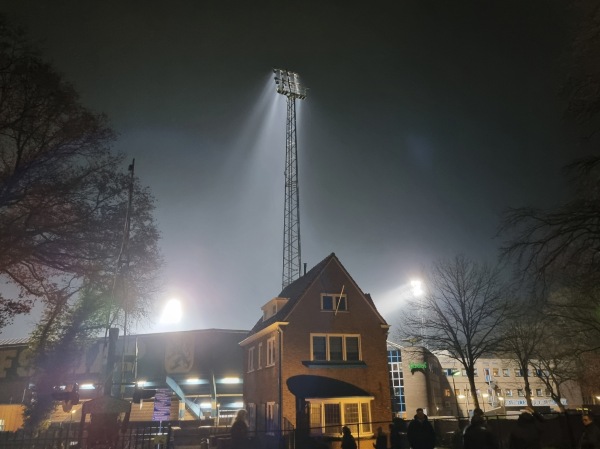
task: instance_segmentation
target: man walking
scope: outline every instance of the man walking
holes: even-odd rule
[[[582,422],[584,426],[584,430],[580,438],[578,449],[600,449],[600,429],[594,424],[592,415],[588,414],[584,414],[582,417]]]
[[[409,423],[408,427],[407,436],[412,449],[434,449],[435,443],[435,432],[432,425],[428,420],[427,415],[425,415],[422,408],[418,408],[413,420]]]

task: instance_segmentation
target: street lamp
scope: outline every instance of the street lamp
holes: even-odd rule
[[[504,414],[505,416],[506,414],[506,410],[504,402],[504,397],[500,396],[498,396],[498,400],[500,401]]]
[[[453,385],[453,394],[455,398],[457,417],[458,418],[460,418],[460,411],[458,402],[458,398],[456,395],[455,377],[460,374],[460,370],[452,370],[452,374],[451,374]]]
[[[487,393],[482,393],[483,412],[485,413],[485,403],[487,399],[489,396],[489,394]]]
[[[468,394],[464,395],[462,394],[458,396],[461,399],[466,398],[466,407],[467,417],[469,417],[469,406],[468,391],[466,390],[464,391]]]

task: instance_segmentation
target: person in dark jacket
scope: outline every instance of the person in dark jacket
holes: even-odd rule
[[[239,410],[236,415],[234,422],[230,428],[231,444],[231,449],[246,449],[249,447],[248,430],[248,425],[246,421],[247,415],[247,410]]]
[[[373,446],[376,449],[388,449],[388,445],[387,436],[383,430],[381,426],[377,428],[376,433],[376,440]]]
[[[600,429],[594,424],[592,415],[587,414],[582,415],[582,421],[584,425],[584,429],[579,441],[578,449],[600,449]]]
[[[482,415],[474,415],[471,420],[470,424],[466,430],[463,437],[463,449],[498,449],[498,445],[495,437],[491,431],[487,428],[485,420]]]
[[[541,449],[541,429],[539,428],[537,419],[528,409],[519,415],[516,427],[510,435],[509,440],[509,449]]]
[[[351,433],[350,429],[346,426],[342,426],[342,434],[341,449],[357,449],[357,446],[354,438]]]
[[[432,426],[422,408],[418,408],[413,420],[409,423],[408,427],[407,436],[412,449],[433,449],[435,445],[435,432]]]
[[[406,424],[404,418],[394,417],[392,424],[389,425],[390,437],[390,444],[392,449],[405,449],[408,447],[406,443]]]

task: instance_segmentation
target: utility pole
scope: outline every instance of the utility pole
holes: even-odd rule
[[[287,70],[274,68],[275,80],[277,93],[287,96],[286,145],[286,156],[284,176],[285,180],[283,260],[282,289],[300,277],[301,271],[300,219],[299,202],[296,121],[296,99],[302,100],[306,98],[306,89],[300,85],[298,74]]]

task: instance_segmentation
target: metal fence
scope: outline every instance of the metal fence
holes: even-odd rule
[[[78,425],[58,427],[33,434],[21,430],[16,432],[0,432],[0,449],[174,449],[193,446],[203,449],[229,449],[229,427],[206,426],[198,427],[197,422],[186,421],[180,423],[174,422],[161,426],[156,423],[143,423],[130,425],[125,431],[116,431],[112,438],[108,435],[107,441],[101,443],[89,441],[85,431],[80,442]],[[339,449],[341,441],[341,426],[330,426],[322,435],[317,434],[324,429],[305,429],[301,432],[289,425],[277,432],[253,431],[249,449]],[[580,414],[546,414],[539,422],[543,448],[562,449],[575,449],[583,429]],[[445,418],[430,418],[437,437],[436,448],[462,449],[462,430],[469,421],[465,418],[459,419],[451,417]],[[510,436],[517,424],[516,416],[486,416],[487,426],[497,438],[499,449],[508,449]],[[361,425],[354,434],[359,449],[373,449],[374,438],[371,432],[365,434],[360,431]],[[381,426],[388,435],[391,421],[370,423],[370,428],[374,430]],[[404,431],[403,436],[404,448],[410,448]],[[170,424],[177,425],[176,430]]]
[[[57,427],[52,427],[44,431],[30,432],[19,430],[15,432],[0,432],[0,449],[158,449],[170,449],[174,448],[171,425],[161,426],[156,423],[149,423],[130,427],[123,431],[115,430],[106,434],[102,441],[91,441],[85,430],[83,436],[79,438],[79,426]]]

